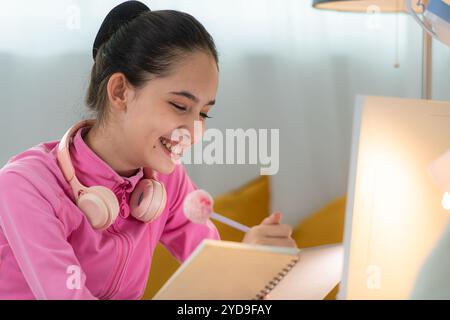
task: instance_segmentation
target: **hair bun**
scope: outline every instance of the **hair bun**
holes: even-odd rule
[[[102,44],[106,42],[119,28],[123,24],[131,21],[144,12],[151,11],[146,5],[138,1],[127,1],[118,5],[111,10],[105,18],[96,36],[93,47],[93,57],[94,61],[95,61],[98,50]]]

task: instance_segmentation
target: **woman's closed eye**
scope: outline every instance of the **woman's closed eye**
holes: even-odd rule
[[[200,113],[200,116],[205,119],[206,118],[213,118],[209,116],[205,113]]]
[[[173,107],[177,109],[182,111],[186,111],[187,109],[187,107],[176,104],[172,102],[169,102]],[[203,118],[213,118],[209,116],[205,113],[202,113],[201,111],[200,116]]]
[[[186,111],[187,109],[188,108],[174,103],[173,102],[169,102],[173,107],[179,110]]]

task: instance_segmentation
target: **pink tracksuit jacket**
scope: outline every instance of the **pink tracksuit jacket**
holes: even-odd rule
[[[196,187],[186,173],[182,165],[177,165],[175,170],[169,175],[158,174],[158,179],[165,185],[167,192],[167,205],[161,216],[153,222],[148,224],[135,220],[130,214],[128,205],[131,191],[143,176],[142,168],[136,175],[128,178],[120,176],[93,152],[82,139],[83,127],[76,134],[70,147],[71,158],[78,178],[85,186],[102,185],[114,191],[120,203],[120,213],[114,224],[104,231],[94,230],[87,219],[74,203],[72,192],[57,164],[57,141],[42,143],[10,159],[0,171],[0,299],[140,299],[146,286],[154,250],[159,240],[180,263],[187,259],[204,238],[220,239],[219,233],[213,224],[203,225],[195,224],[187,220],[182,210],[184,197]]]

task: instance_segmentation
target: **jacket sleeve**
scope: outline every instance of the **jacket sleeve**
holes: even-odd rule
[[[183,209],[184,198],[191,192],[197,189],[195,185],[190,179],[182,165],[178,165],[175,172],[176,180],[176,186],[172,195],[173,199],[170,203],[169,216],[161,236],[160,241],[175,258],[180,262],[184,262],[196,248],[204,239],[209,239],[220,240],[220,236],[218,231],[214,224],[210,221],[204,225],[191,222],[185,215]]]
[[[62,221],[58,219],[55,213],[58,209],[57,205],[50,203],[31,182],[21,175],[15,172],[1,172],[0,177],[0,227],[4,234],[25,279],[36,299],[96,299],[85,285],[86,278],[72,247],[67,240]]]

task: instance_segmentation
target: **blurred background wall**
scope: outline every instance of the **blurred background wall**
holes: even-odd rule
[[[313,9],[309,0],[143,0],[152,10],[173,9],[188,12],[202,22],[215,39],[220,55],[220,80],[217,102],[207,123],[209,128],[280,129],[280,165],[278,173],[272,177],[272,207],[283,212],[287,223],[294,224],[346,191],[354,101],[357,94],[420,98],[421,78],[421,30],[408,15],[383,14],[378,15],[326,12]],[[38,1],[20,0],[12,1],[0,0],[0,166],[4,165],[9,157],[43,141],[59,140],[69,126],[88,114],[83,102],[92,62],[91,47],[97,31],[108,11],[122,1],[110,0],[48,0]],[[237,187],[259,175],[260,165],[187,165],[188,172],[197,185],[217,195]],[[435,100],[450,100],[450,49],[434,42],[434,78],[433,95]],[[398,60],[399,68],[393,67]]]

